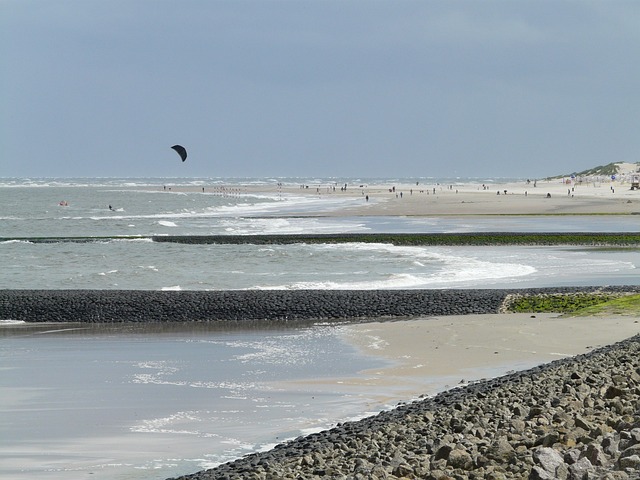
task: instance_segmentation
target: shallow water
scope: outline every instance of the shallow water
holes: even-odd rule
[[[29,478],[58,479],[99,474],[101,478],[162,478],[194,471],[261,449],[315,429],[323,429],[363,412],[368,393],[337,385],[334,390],[295,381],[356,376],[360,370],[385,365],[381,359],[364,356],[341,340],[339,326],[308,325],[291,328],[223,328],[213,325],[88,326],[84,325],[10,326],[0,326],[0,388],[3,394],[0,400],[0,475],[9,478]]]

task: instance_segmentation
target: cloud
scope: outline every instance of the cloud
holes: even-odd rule
[[[159,174],[183,173],[164,161],[165,150],[174,143],[187,143],[194,155],[189,172],[194,175],[302,175],[397,174],[394,165],[402,165],[408,175],[445,175],[452,167],[475,174],[487,169],[529,176],[544,175],[551,169],[570,171],[619,160],[636,161],[640,141],[631,127],[637,123],[640,44],[640,4],[635,2],[467,1],[292,2],[228,1],[153,2],[116,0],[109,2],[0,2],[2,88],[5,93],[0,99],[4,152],[21,161],[0,174],[50,174],[81,157],[81,174],[144,174],[156,167]]]

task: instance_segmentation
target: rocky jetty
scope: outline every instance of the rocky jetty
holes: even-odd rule
[[[499,313],[506,299],[524,295],[559,294],[640,292],[640,286],[619,286],[615,287],[564,287],[532,289],[369,290],[279,290],[271,291],[249,290],[219,291],[149,291],[127,290],[0,290],[0,319],[20,320],[28,322],[186,322],[331,320],[348,321],[371,318]]]
[[[360,421],[341,424],[332,429],[281,444],[269,452],[253,454],[210,470],[184,476],[179,480],[248,479],[421,479],[433,480],[456,479],[640,479],[640,335],[577,357],[564,359],[529,370],[449,390],[434,397],[406,404]]]

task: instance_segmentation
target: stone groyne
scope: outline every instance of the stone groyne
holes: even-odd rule
[[[465,479],[552,479],[573,480],[596,479],[640,479],[640,335],[578,357],[564,359],[529,370],[453,389],[428,399],[410,403],[359,421],[341,424],[334,428],[278,445],[270,451],[250,455],[210,470],[184,476],[180,480],[257,479],[415,479],[438,480]]]
[[[507,296],[560,293],[625,292],[640,292],[640,286],[620,286],[616,287],[578,287],[498,290],[494,289],[422,290],[306,290],[288,291],[284,290],[190,291],[90,290],[0,290],[0,319],[34,322],[86,322],[97,323],[120,322],[187,322],[333,320],[355,320],[368,318],[498,313]]]
[[[640,245],[640,232],[466,232],[444,233],[361,233],[305,234],[209,235],[164,235],[151,237],[153,241],[190,244],[245,244],[262,245],[266,244],[325,243],[335,244],[348,242],[387,243],[395,245],[434,246],[442,245],[451,246],[493,246],[536,245],[540,246],[557,245],[592,246],[604,246],[615,247]]]
[[[640,232],[478,232],[432,233],[360,233],[291,234],[272,234],[238,235],[229,234],[215,235],[157,235],[107,236],[65,236],[43,237],[0,237],[0,242],[21,241],[32,243],[87,243],[126,239],[133,240],[145,239],[160,243],[178,243],[195,245],[216,244],[283,245],[300,243],[315,244],[331,244],[356,242],[365,243],[387,243],[395,245],[430,246],[533,246],[567,245],[578,246],[595,246],[617,248],[630,247],[634,248],[640,245]]]

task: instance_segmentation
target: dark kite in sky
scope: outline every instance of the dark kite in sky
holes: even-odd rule
[[[171,147],[173,149],[179,154],[183,162],[186,160],[187,156],[187,152],[185,148],[183,146],[179,145],[175,145]]]

